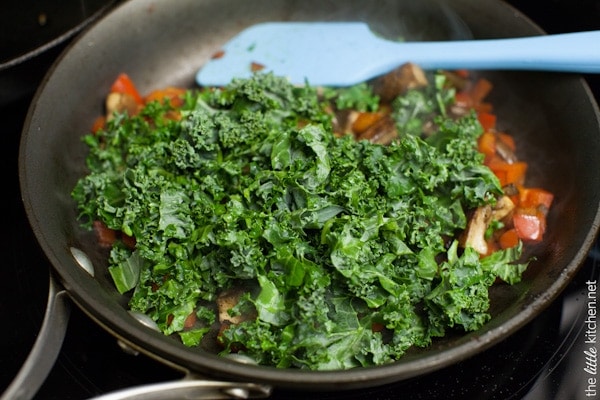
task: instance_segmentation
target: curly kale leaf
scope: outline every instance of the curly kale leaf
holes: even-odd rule
[[[526,265],[513,263],[520,258],[520,247],[481,259],[469,248],[460,254],[455,245],[447,249],[447,242],[466,227],[466,210],[491,202],[500,191],[497,179],[483,166],[475,143],[482,130],[473,114],[455,122],[439,111],[450,97],[441,84],[423,91],[411,91],[395,103],[407,108],[396,112],[402,136],[388,147],[333,134],[328,102],[333,99],[371,108],[372,94],[363,87],[350,91],[327,90],[330,96],[321,97],[315,88],[291,86],[285,79],[268,74],[257,74],[248,80],[236,80],[226,87],[187,93],[178,119],[168,103],[151,103],[137,116],[116,115],[104,130],[84,138],[90,150],[87,162],[90,172],[78,182],[72,193],[85,226],[96,220],[136,238],[135,250],[117,244],[112,250],[108,268],[119,292],[131,294],[130,307],[152,317],[165,334],[178,333],[186,345],[198,345],[211,322],[206,305],[226,289],[243,285],[254,289],[246,293],[235,308],[257,315],[222,331],[223,353],[241,350],[262,364],[313,369],[340,369],[386,363],[398,359],[410,346],[426,346],[449,328],[476,329],[488,320],[488,289],[497,276],[509,283],[516,282]],[[434,117],[436,130],[423,139],[415,121]],[[205,325],[187,330],[184,321],[195,312]]]

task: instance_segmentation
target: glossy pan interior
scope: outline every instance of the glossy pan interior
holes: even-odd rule
[[[246,365],[221,358],[203,350],[192,350],[138,323],[126,311],[126,298],[118,295],[107,273],[105,259],[95,245],[93,236],[79,227],[70,193],[77,179],[85,173],[85,147],[80,138],[102,111],[102,105],[111,83],[119,72],[127,72],[143,92],[169,85],[193,86],[194,72],[229,38],[246,25],[269,20],[366,20],[381,34],[417,40],[465,38],[469,31],[476,39],[536,35],[543,32],[505,3],[493,0],[450,0],[442,2],[450,11],[430,11],[425,2],[338,0],[181,0],[175,1],[129,0],[89,29],[62,55],[44,80],[32,103],[22,135],[19,168],[24,205],[37,239],[53,267],[57,277],[76,303],[98,323],[134,348],[175,366],[214,378],[259,382],[288,387],[328,389],[346,389],[376,385],[420,375],[458,361],[490,347],[532,319],[556,297],[576,272],[595,238],[599,223],[600,185],[600,126],[598,109],[584,81],[576,75],[526,72],[480,72],[496,85],[491,100],[496,107],[500,128],[515,135],[522,157],[530,162],[531,185],[539,185],[555,192],[555,205],[550,214],[548,232],[544,242],[530,250],[537,258],[525,275],[523,282],[514,286],[499,286],[492,289],[492,320],[479,331],[437,340],[430,348],[412,351],[399,361],[385,366],[344,371],[316,372],[278,369]],[[80,249],[91,258],[95,271],[94,277],[80,267],[72,255],[72,248]],[[461,20],[448,22],[445,18],[450,14],[459,16]]]

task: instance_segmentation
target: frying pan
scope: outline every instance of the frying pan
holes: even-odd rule
[[[411,350],[403,359],[388,365],[339,371],[303,371],[251,365],[217,356],[204,349],[190,349],[138,322],[127,310],[127,298],[118,294],[108,275],[104,253],[98,249],[93,234],[81,229],[70,193],[77,179],[85,174],[85,146],[80,139],[100,112],[111,83],[120,72],[127,72],[143,92],[170,85],[193,87],[195,71],[228,39],[247,25],[272,20],[364,20],[380,34],[417,40],[457,39],[472,34],[476,39],[538,35],[544,32],[511,7],[497,0],[448,0],[433,8],[434,3],[404,1],[332,0],[181,0],[174,2],[151,0],[129,0],[82,34],[61,56],[41,84],[32,103],[23,130],[19,158],[19,172],[24,206],[36,237],[53,268],[53,278],[75,304],[125,345],[196,377],[299,389],[338,390],[379,385],[431,372],[485,350],[525,325],[554,300],[575,274],[594,242],[600,222],[600,180],[598,156],[600,152],[600,118],[598,108],[584,80],[577,75],[511,71],[477,73],[495,83],[491,99],[499,119],[499,129],[514,134],[522,158],[530,163],[529,184],[546,188],[555,193],[555,203],[548,219],[548,230],[544,242],[530,247],[526,255],[536,257],[519,284],[494,286],[490,291],[492,319],[480,330],[466,334],[454,334],[434,342],[429,348]]]

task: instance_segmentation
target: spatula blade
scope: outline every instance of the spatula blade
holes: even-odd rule
[[[349,86],[386,73],[406,62],[412,62],[419,65],[424,69],[505,69],[538,70],[594,73],[600,73],[600,47],[596,46],[600,38],[600,31],[577,32],[553,35],[500,39],[429,42],[402,42],[383,39],[372,32],[366,24],[361,22],[272,22],[255,25],[241,32],[223,47],[222,56],[214,58],[199,70],[196,77],[197,83],[202,86],[222,86],[230,83],[233,78],[248,78],[256,69],[286,77],[294,84],[306,84],[328,86]]]
[[[196,81],[202,86],[220,86],[228,84],[232,78],[249,78],[255,70],[268,71],[288,78],[293,84],[302,84],[344,86],[363,80],[364,76],[378,73],[368,70],[372,67],[368,61],[373,59],[379,48],[386,41],[376,37],[364,22],[270,22],[254,25],[241,32],[227,43],[222,49],[221,55],[210,60],[197,72]],[[376,63],[383,73],[388,66],[382,66]]]

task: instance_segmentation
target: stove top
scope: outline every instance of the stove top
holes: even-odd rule
[[[595,330],[588,316],[588,293],[593,290],[587,282],[597,281],[600,275],[600,246],[598,242],[574,279],[558,299],[535,319],[506,340],[478,355],[447,368],[416,378],[389,385],[349,392],[311,393],[275,390],[270,398],[277,399],[319,398],[324,399],[392,399],[403,397],[414,399],[515,399],[536,400],[600,398],[600,382],[592,385],[587,378],[595,378],[595,356],[586,353]],[[5,201],[10,209],[4,211],[6,233],[1,245],[6,262],[0,273],[0,318],[3,328],[0,332],[0,393],[9,385],[26,359],[42,324],[48,293],[50,266],[38,246],[27,222],[20,198],[17,170],[17,160],[19,136],[31,98],[31,94],[0,108],[0,118],[3,122],[1,147],[8,197]],[[142,355],[135,356],[123,351],[114,337],[100,328],[76,307],[72,306],[64,344],[53,368],[36,395],[36,399],[81,400],[138,385],[182,379],[182,374]],[[509,1],[550,33],[600,29],[600,2],[579,0],[577,8],[564,1],[549,1],[543,8],[535,7],[529,1]],[[585,76],[596,97],[600,100],[600,78],[592,75]]]

